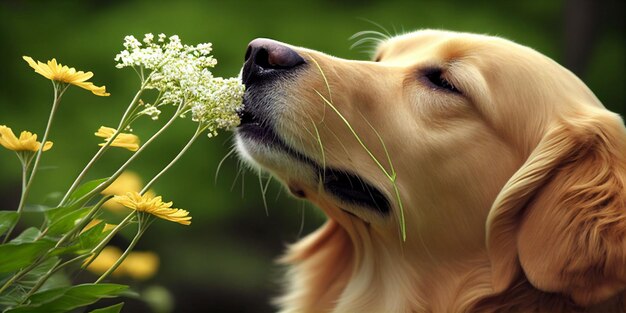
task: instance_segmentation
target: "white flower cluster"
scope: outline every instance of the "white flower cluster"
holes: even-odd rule
[[[167,104],[172,104],[176,106],[182,106],[182,113],[191,110],[193,120],[206,126],[209,131],[209,136],[217,135],[217,129],[234,127],[240,123],[236,112],[241,109],[244,87],[239,79],[235,78],[224,79],[220,77],[214,77],[209,69],[215,66],[218,61],[210,54],[212,50],[211,43],[205,43],[194,46],[182,44],[180,38],[175,35],[168,38],[163,34],[159,34],[156,40],[154,34],[146,34],[141,42],[132,36],[126,36],[124,43],[125,50],[121,51],[115,58],[117,68],[133,67],[140,75],[147,88],[158,90],[160,95],[155,104],[144,104],[145,108],[140,113],[157,119],[160,113],[159,106]]]
[[[224,79],[220,77],[213,78],[210,93],[204,94],[202,102],[198,102],[191,107],[192,115],[192,120],[206,125],[208,129],[208,136],[211,137],[217,135],[217,129],[229,129],[237,126],[240,122],[239,116],[235,113],[241,109],[244,90],[244,85],[241,84],[241,80],[237,78],[232,78]]]

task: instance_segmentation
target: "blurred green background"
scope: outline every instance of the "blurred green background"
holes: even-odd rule
[[[241,66],[247,43],[257,37],[268,37],[296,45],[304,46],[345,58],[366,59],[368,55],[358,49],[351,50],[348,37],[361,30],[381,30],[366,20],[378,23],[393,33],[425,28],[438,28],[498,35],[532,47],[571,69],[583,79],[610,110],[625,114],[625,38],[623,1],[485,1],[273,1],[15,1],[1,0],[0,5],[0,65],[3,70],[0,86],[0,123],[12,127],[15,132],[27,129],[42,134],[52,99],[50,82],[34,73],[20,57],[25,54],[42,61],[52,58],[81,70],[93,70],[95,85],[106,85],[111,97],[101,98],[74,87],[66,94],[50,136],[55,148],[44,154],[43,165],[29,203],[47,203],[47,192],[66,190],[77,173],[95,152],[99,141],[93,134],[100,125],[115,126],[124,108],[139,85],[132,70],[115,70],[113,58],[122,48],[123,37],[129,33],[141,38],[147,32],[177,34],[188,44],[212,42],[219,63],[213,72],[218,76],[236,76]],[[291,198],[274,181],[267,192],[268,216],[264,208],[257,174],[244,168],[239,176],[240,163],[233,157],[226,159],[216,180],[216,166],[232,147],[232,134],[225,133],[212,140],[199,140],[191,150],[155,187],[156,191],[193,215],[193,224],[187,227],[163,221],[155,222],[137,249],[156,251],[162,260],[159,274],[148,281],[133,284],[140,293],[167,303],[162,287],[170,294],[173,312],[271,312],[270,298],[279,292],[281,269],[272,262],[286,246],[314,229],[325,220],[313,207]],[[147,179],[174,156],[195,129],[190,120],[181,120],[131,168]],[[12,153],[4,149],[0,154],[0,197],[4,209],[15,209],[19,198],[20,174],[19,163]],[[90,174],[91,179],[106,176],[130,155],[126,150],[112,149]],[[134,126],[135,133],[144,139],[162,123],[145,119]],[[150,308],[140,301],[127,300],[126,312],[151,312]],[[123,247],[129,241],[122,236],[114,242]],[[168,304],[160,304],[161,311],[168,311]]]

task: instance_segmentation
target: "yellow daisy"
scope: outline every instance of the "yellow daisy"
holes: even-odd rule
[[[120,133],[115,139],[111,145],[111,146],[124,148],[133,152],[138,150],[140,143],[139,137],[135,135],[126,133]],[[99,137],[105,138],[105,142],[109,141],[110,139],[117,130],[109,127],[101,126],[95,135]],[[106,143],[102,143],[98,145],[103,147]]]
[[[127,276],[137,280],[145,280],[153,276],[157,272],[159,265],[159,257],[154,252],[146,251],[132,251],[112,274],[114,276],[118,277],[123,276]],[[96,274],[100,275],[107,271],[122,256],[122,251],[118,248],[114,246],[106,246],[98,256],[86,269]],[[89,262],[88,259],[85,263]]]
[[[35,152],[39,150],[41,146],[40,142],[36,141],[37,135],[27,131],[22,131],[18,139],[10,128],[4,125],[0,125],[0,145],[1,145],[10,150],[17,151],[30,151]],[[54,144],[50,141],[46,141],[43,147],[43,151],[49,150]]]
[[[88,72],[78,71],[74,68],[70,68],[59,63],[54,58],[46,63],[43,63],[39,61],[35,62],[31,57],[23,56],[23,58],[35,71],[37,73],[51,80],[61,82],[68,83],[90,91],[94,94],[100,96],[109,96],[110,94],[106,92],[106,87],[104,86],[99,87],[90,82],[86,81],[93,76],[93,72]]]
[[[153,252],[147,251],[132,251],[123,262],[121,266],[126,275],[134,279],[139,280],[145,280],[153,276],[157,272],[159,265],[159,259],[158,255]]]
[[[81,234],[86,231],[94,227],[103,222],[102,220],[98,219],[93,219],[81,230]],[[102,231],[105,232],[106,232],[115,228],[116,226],[117,225],[105,223]]]
[[[185,225],[190,225],[192,217],[188,216],[189,212],[185,210],[172,208],[172,202],[163,203],[161,196],[153,197],[150,195],[142,195],[137,192],[127,192],[125,196],[114,196],[114,200],[123,205],[131,209],[141,212],[145,212],[160,218]]]
[[[110,267],[114,265],[117,260],[122,256],[122,252],[119,248],[112,246],[106,246],[100,253],[95,260],[93,260],[86,269],[96,274],[101,274],[107,271]],[[121,266],[112,272],[113,276],[119,276],[123,274],[123,270]],[[84,263],[88,263],[91,259],[87,259]]]
[[[126,192],[133,191],[139,192],[142,188],[143,184],[141,178],[137,173],[130,171],[124,171],[114,182],[101,192],[104,195],[124,195]],[[110,199],[103,204],[103,207],[109,210],[113,211],[118,212],[122,210],[126,210],[125,207],[112,199]]]

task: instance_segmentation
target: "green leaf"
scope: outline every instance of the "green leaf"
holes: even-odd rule
[[[13,307],[19,305],[30,289],[34,287],[40,278],[56,265],[59,260],[57,257],[52,257],[45,260],[18,280],[16,281],[5,290],[0,297],[0,308],[7,307]],[[46,281],[41,290],[52,288]],[[59,287],[59,285],[53,285],[51,286]],[[10,273],[7,278],[11,276]]]
[[[48,225],[48,230],[46,234],[51,236],[64,234],[73,229],[76,225],[77,221],[86,215],[91,209],[91,207],[77,208],[71,208],[73,207],[66,208],[62,207],[58,209],[63,209],[63,215],[59,214],[61,212],[55,212],[53,217],[54,219],[50,218]]]
[[[58,249],[52,254],[57,255],[71,253],[80,254],[78,255],[87,253],[104,239],[110,231],[103,232],[106,223],[103,221],[78,235],[77,239],[73,240],[71,244],[66,247],[60,248]]]
[[[23,211],[26,212],[44,212],[48,210],[52,209],[52,207],[41,204],[26,204]]]
[[[30,264],[41,255],[54,246],[55,242],[47,239],[43,239],[33,242],[24,242],[20,243],[10,242],[6,244],[0,245],[0,273],[5,272],[11,272],[24,267]]]
[[[18,284],[26,288],[30,288],[34,286],[39,279],[43,276],[51,269],[56,265],[59,260],[59,257],[47,257],[44,261],[29,272],[25,275],[19,280]]]
[[[103,220],[100,223],[93,227],[87,230],[80,234],[78,238],[78,242],[80,250],[85,250],[85,252],[92,250],[96,246],[106,237],[110,230],[104,231],[106,224]]]
[[[69,206],[63,206],[54,208],[47,211],[45,211],[45,214],[46,222],[48,226],[56,222],[61,219],[65,216],[73,212],[79,208],[79,206],[75,206],[71,205]]]
[[[41,234],[40,230],[38,228],[34,227],[30,227],[22,232],[22,233],[15,238],[10,241],[10,243],[18,244],[21,243],[30,242],[34,242]]]
[[[67,203],[73,205],[77,204],[79,206],[80,206],[85,203],[83,203],[79,204],[77,202],[79,199],[95,189],[96,188],[101,184],[107,180],[108,180],[108,176],[107,178],[103,178],[90,181],[89,181],[85,183],[79,187],[72,193],[68,199]]]
[[[91,311],[88,313],[119,313],[121,309],[124,304],[124,302],[122,302],[108,307],[97,309]]]
[[[128,288],[128,286],[116,284],[83,284],[70,287],[57,288],[39,292],[29,298],[29,304],[5,311],[4,313],[62,313],[91,304],[102,298],[107,298],[116,297]]]
[[[0,211],[0,236],[2,235],[14,224],[17,219],[18,215],[16,211]]]

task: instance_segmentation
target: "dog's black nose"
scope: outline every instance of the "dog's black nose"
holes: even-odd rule
[[[249,43],[245,56],[245,62],[242,75],[242,79],[246,85],[253,81],[264,74],[268,74],[295,68],[299,65],[306,63],[304,59],[295,51],[287,46],[276,41],[268,39],[258,38]]]
[[[268,39],[258,38],[249,43],[245,58],[245,62],[251,62],[265,69],[290,69],[305,62],[303,58],[296,52],[290,48],[278,42]]]

